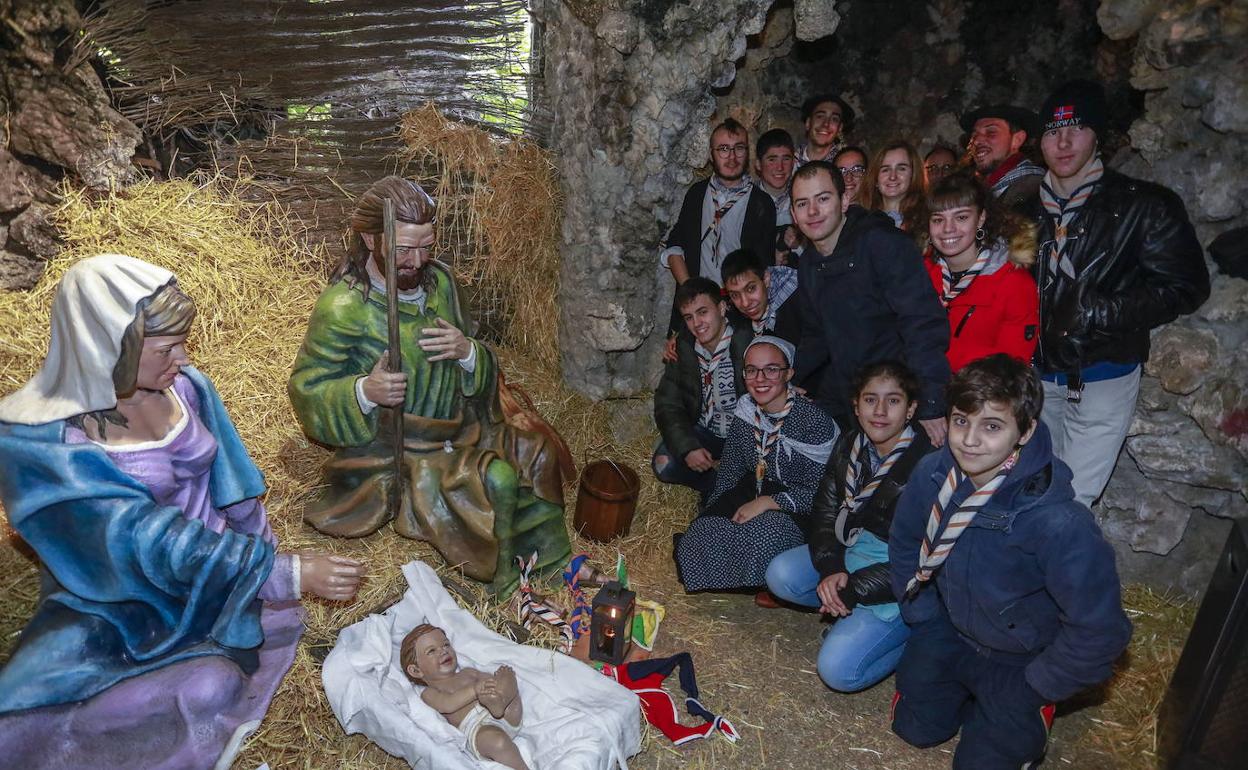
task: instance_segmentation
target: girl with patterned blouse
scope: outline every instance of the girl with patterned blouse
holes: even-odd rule
[[[838,433],[834,420],[816,405],[791,387],[793,346],[783,339],[766,335],[757,337],[746,350],[744,370],[747,393],[737,403],[712,492],[702,510],[684,535],[678,535],[674,553],[680,578],[688,591],[762,587],[768,563],[779,553],[805,543],[810,506]]]

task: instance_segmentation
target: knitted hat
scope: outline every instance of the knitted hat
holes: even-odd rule
[[[1103,135],[1107,118],[1107,110],[1105,92],[1100,84],[1086,80],[1072,80],[1058,87],[1044,102],[1040,112],[1040,118],[1045,132],[1068,126],[1086,126],[1096,132],[1099,137]]]
[[[746,353],[754,346],[762,344],[769,344],[779,349],[785,357],[787,365],[792,366],[794,362],[795,349],[793,344],[779,337],[771,335],[759,335],[747,346]]]
[[[961,128],[968,132],[972,131],[976,122],[982,119],[993,118],[1004,120],[1012,125],[1025,131],[1029,137],[1036,135],[1036,115],[1028,109],[1011,105],[997,104],[980,107],[963,115],[960,121]]]

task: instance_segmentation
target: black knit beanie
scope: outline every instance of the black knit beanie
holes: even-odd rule
[[[1104,90],[1100,84],[1086,80],[1072,80],[1056,88],[1044,102],[1039,115],[1044,132],[1064,127],[1081,125],[1090,128],[1096,132],[1099,138],[1103,138],[1107,117],[1107,108]]]

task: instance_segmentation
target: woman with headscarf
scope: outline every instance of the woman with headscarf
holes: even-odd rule
[[[790,383],[794,350],[792,344],[775,336],[761,335],[747,347],[744,359],[744,378],[747,391],[737,402],[712,492],[699,516],[676,542],[675,552],[678,574],[687,591],[762,587],[769,562],[778,554],[803,544],[813,497],[839,432],[833,419],[817,405],[795,391]]]
[[[9,767],[204,768],[228,766],[247,735],[256,729],[290,664],[302,627],[298,598],[306,592],[331,600],[350,600],[357,590],[364,567],[353,560],[321,554],[279,553],[260,498],[266,489],[210,381],[188,365],[185,344],[196,310],[170,272],[126,255],[102,255],[81,261],[67,271],[53,300],[51,338],[43,367],[23,387],[0,401],[0,499],[13,527],[40,559],[42,583],[40,603],[0,674],[0,751]]]

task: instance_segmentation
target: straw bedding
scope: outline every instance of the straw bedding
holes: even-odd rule
[[[430,155],[406,159],[439,172],[440,196],[464,198],[444,208],[441,227],[461,227],[458,243],[494,259],[456,264],[462,278],[488,287],[513,323],[501,332],[500,354],[510,381],[525,388],[579,458],[604,454],[633,466],[644,480],[631,536],[607,546],[578,542],[605,567],[622,551],[639,595],[666,603],[669,615],[660,634],[660,654],[686,648],[694,652],[707,705],[724,709],[746,736],[738,745],[714,739],[677,751],[649,732],[637,767],[774,767],[805,764],[814,756],[850,758],[834,766],[878,767],[881,756],[895,769],[947,765],[947,754],[911,752],[884,734],[887,692],[839,697],[820,688],[810,668],[818,638],[814,618],[780,611],[760,615],[745,596],[685,596],[670,565],[671,534],[684,529],[694,508],[692,493],[655,483],[647,470],[653,435],[642,432],[623,442],[612,438],[612,408],[572,393],[558,380],[558,345],[552,315],[557,289],[558,194],[549,157],[535,146],[506,144],[447,122],[431,110],[406,117],[404,141]],[[360,540],[331,540],[301,525],[301,509],[326,453],[303,438],[284,392],[286,379],[313,303],[336,256],[307,247],[300,221],[276,201],[261,203],[247,179],[144,183],[98,199],[69,188],[57,216],[68,246],[30,293],[0,292],[0,393],[9,393],[33,373],[46,350],[48,306],[56,281],[73,260],[105,251],[126,253],[170,268],[200,308],[190,350],[196,364],[212,378],[269,484],[268,510],[283,549],[325,549],[365,560],[370,570],[357,601],[347,607],[309,600],[306,639],[259,732],[251,738],[235,766],[249,770],[266,761],[274,768],[399,768],[405,766],[359,736],[344,737],[321,692],[319,665],[339,629],[395,601],[403,588],[398,566],[416,557],[460,581],[429,547],[385,532]],[[1121,767],[1149,767],[1155,707],[1190,623],[1191,609],[1134,588],[1126,595],[1138,627],[1130,658],[1092,718],[1099,723],[1079,738],[1093,754]],[[7,539],[0,552],[0,647],[9,648],[33,610],[38,586],[33,558],[1,518]],[[488,603],[475,583],[461,580],[469,589],[460,600],[494,628],[504,628],[505,611]],[[555,635],[540,629],[532,642],[552,646]],[[466,194],[450,186],[469,175],[473,186]],[[569,521],[575,489],[568,483]],[[644,402],[624,406],[643,414]]]

